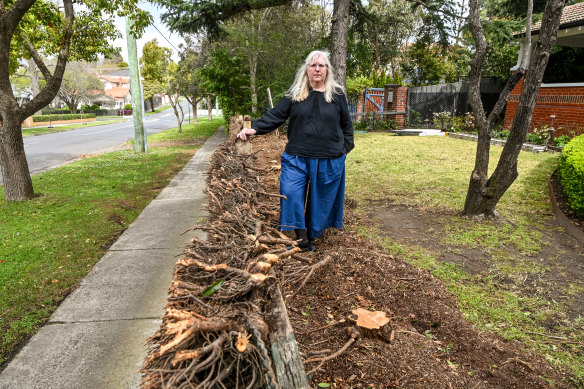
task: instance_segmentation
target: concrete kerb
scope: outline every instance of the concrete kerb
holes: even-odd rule
[[[176,259],[192,237],[206,238],[202,232],[189,230],[207,214],[200,209],[206,198],[203,194],[205,175],[210,155],[225,138],[224,129],[220,128],[203,146],[169,185],[151,202],[98,263],[77,289],[63,302],[44,327],[34,336],[0,374],[0,389],[18,389],[41,388],[45,389],[92,388],[137,388],[140,381],[139,370],[147,353],[145,340],[158,329]]]

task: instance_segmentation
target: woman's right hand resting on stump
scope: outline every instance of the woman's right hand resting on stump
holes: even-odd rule
[[[245,141],[247,140],[247,136],[256,134],[256,130],[251,128],[243,128],[237,135],[237,137]]]

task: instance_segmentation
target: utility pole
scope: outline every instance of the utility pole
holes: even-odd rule
[[[135,147],[135,151],[140,152],[146,152],[146,142],[147,140],[144,133],[143,118],[143,100],[141,90],[138,62],[136,39],[132,34],[130,30],[131,22],[130,18],[126,16],[126,32],[128,51],[128,56],[130,75],[130,84],[132,100],[134,125]]]

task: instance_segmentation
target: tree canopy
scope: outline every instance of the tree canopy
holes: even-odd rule
[[[150,14],[137,8],[137,0],[93,0],[79,4],[71,0],[56,2],[41,0],[9,0],[2,2],[0,9],[0,46],[4,48],[0,53],[0,119],[3,123],[0,139],[0,160],[6,197],[7,201],[22,201],[33,197],[34,193],[24,150],[21,129],[21,124],[26,118],[51,102],[60,88],[67,62],[71,59],[95,61],[99,54],[110,54],[113,49],[108,42],[119,35],[114,26],[114,16],[130,16],[134,21],[133,32],[139,35],[151,20]],[[43,76],[45,83],[40,92],[29,101],[18,101],[10,85],[10,75],[15,73],[21,61],[32,59]],[[53,58],[53,66],[50,70],[46,58]]]

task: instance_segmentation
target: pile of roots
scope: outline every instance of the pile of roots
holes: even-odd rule
[[[149,356],[142,369],[144,375],[142,383],[143,388],[177,387],[208,387],[253,388],[266,386],[278,387],[267,345],[269,329],[264,317],[271,289],[278,288],[278,280],[282,275],[282,269],[288,263],[309,263],[311,259],[299,254],[294,241],[277,230],[279,211],[279,194],[270,192],[275,187],[265,188],[260,179],[262,171],[254,166],[255,154],[236,155],[234,138],[221,145],[212,157],[207,175],[208,208],[209,216],[203,223],[193,228],[206,231],[207,240],[194,239],[176,265],[160,330],[149,339]],[[280,170],[278,162],[274,160],[269,169]],[[301,266],[304,272],[310,272],[309,266]]]

